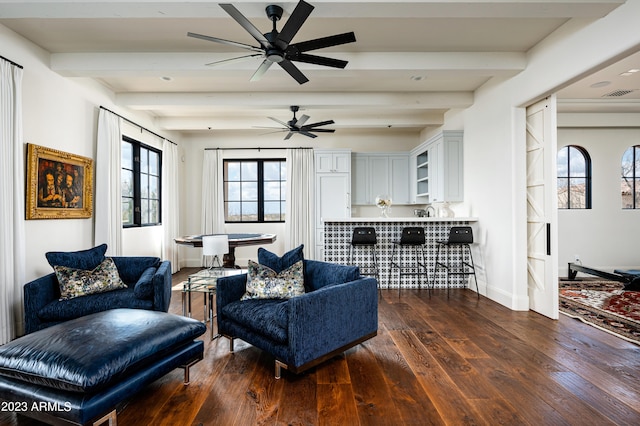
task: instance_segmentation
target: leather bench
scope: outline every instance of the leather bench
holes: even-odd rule
[[[0,347],[0,401],[17,413],[53,424],[96,425],[104,422],[115,423],[117,405],[131,397],[150,383],[178,367],[185,368],[185,386],[189,381],[189,367],[203,358],[203,341],[193,340],[207,331],[205,325],[193,319],[162,312],[134,309],[114,309],[74,319],[21,337]]]

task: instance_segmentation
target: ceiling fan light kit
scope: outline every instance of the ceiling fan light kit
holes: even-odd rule
[[[308,82],[308,78],[292,62],[301,62],[343,69],[349,62],[305,53],[314,50],[355,42],[355,34],[351,32],[290,44],[293,39],[313,10],[313,6],[303,0],[300,0],[279,33],[277,29],[276,22],[280,20],[283,14],[283,8],[277,5],[268,5],[265,10],[267,17],[273,22],[272,31],[263,34],[237,9],[231,4],[224,3],[219,5],[259,43],[259,47],[209,36],[188,32],[187,36],[204,40],[237,47],[254,52],[248,55],[207,64],[214,65],[235,60],[244,59],[262,56],[263,61],[251,78],[251,81],[257,81],[263,76],[273,63],[276,63],[300,84]]]

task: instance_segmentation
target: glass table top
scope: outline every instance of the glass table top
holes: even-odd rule
[[[248,271],[245,269],[217,268],[212,268],[210,269],[203,269],[195,273],[188,276],[188,280],[181,283],[174,287],[173,290],[180,290],[184,292],[204,292],[215,291],[218,278],[242,274]]]

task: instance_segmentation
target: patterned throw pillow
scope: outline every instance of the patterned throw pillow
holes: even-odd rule
[[[108,257],[94,269],[90,270],[77,269],[64,266],[53,266],[59,283],[61,295],[60,300],[67,300],[81,296],[105,292],[118,289],[127,288],[120,278],[113,259]]]
[[[299,261],[279,273],[268,267],[249,260],[248,265],[246,292],[240,300],[257,299],[287,299],[304,294],[304,290],[303,261]]]

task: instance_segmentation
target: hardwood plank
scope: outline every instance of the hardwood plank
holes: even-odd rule
[[[392,331],[391,335],[395,344],[399,347],[418,381],[424,389],[425,394],[429,396],[440,416],[451,422],[462,424],[478,424],[478,416],[474,409],[468,402],[465,396],[458,388],[450,377],[439,367],[438,363],[422,344],[412,331]]]
[[[241,406],[240,411],[250,410],[255,412],[255,424],[263,425],[266,424],[274,424],[277,420],[282,400],[282,394],[286,383],[282,380],[274,380],[274,359],[265,354],[260,359],[260,367],[255,369],[247,385],[246,396],[246,408]],[[246,419],[242,418],[243,422]]]
[[[377,362],[372,342],[366,342],[348,353],[347,361],[360,425],[386,425],[395,426],[401,415],[393,402],[393,395],[385,379],[385,372]]]
[[[327,384],[317,384],[318,420],[318,425],[322,426],[349,425],[357,425],[359,422],[352,389],[350,384],[329,383]]]
[[[317,389],[317,380],[314,369],[312,369],[300,375],[287,375],[287,377],[279,380],[284,383],[280,401],[281,404],[276,424],[283,425],[299,426],[306,425],[316,425],[319,423],[318,412]]]
[[[577,374],[572,372],[560,372],[552,374],[552,377],[560,384],[595,409],[598,413],[611,421],[611,423],[620,425],[625,424],[637,424],[640,419],[640,408],[637,403],[640,399],[636,399],[636,404],[632,406],[625,404],[621,401],[604,392],[598,387],[587,381]],[[587,420],[590,422],[594,420]]]
[[[252,423],[255,419],[255,412],[240,411],[246,398],[247,380],[246,375],[251,374],[258,364],[258,360],[262,353],[255,348],[249,347],[224,355],[228,359],[224,369],[219,375],[212,388],[206,392],[205,398],[199,411],[194,419],[194,423],[233,425],[239,419],[245,418]],[[224,339],[216,339],[217,343]]]
[[[344,353],[333,358],[322,364],[316,367],[316,378],[318,384],[350,384],[351,380],[348,367]]]
[[[374,355],[377,363],[385,373],[384,377],[392,397],[393,402],[400,415],[397,419],[400,424],[412,424],[418,419],[426,424],[440,425],[445,423],[438,412],[430,398],[424,391],[408,364],[404,355],[391,337],[390,332],[381,328],[378,335],[371,341],[371,345],[375,345]]]

